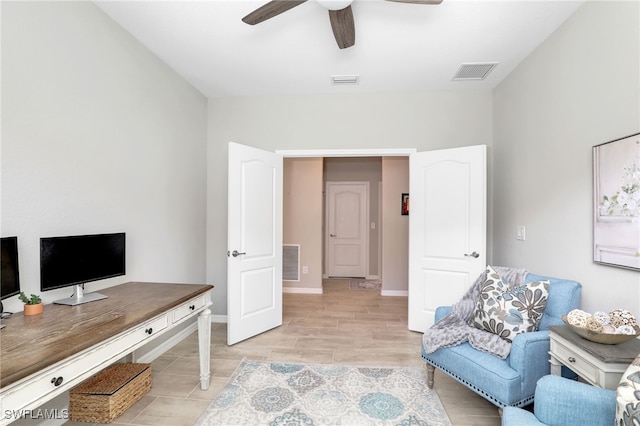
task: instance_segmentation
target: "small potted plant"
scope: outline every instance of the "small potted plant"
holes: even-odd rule
[[[31,294],[30,297],[27,297],[24,292],[20,292],[19,298],[24,304],[24,316],[31,315],[35,315],[43,313],[43,304],[41,298],[35,294]]]

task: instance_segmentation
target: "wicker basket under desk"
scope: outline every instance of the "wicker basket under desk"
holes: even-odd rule
[[[151,389],[151,371],[150,364],[130,363],[117,363],[106,368],[71,390],[70,395],[69,410],[71,419],[75,421],[106,423],[110,423],[123,413]]]

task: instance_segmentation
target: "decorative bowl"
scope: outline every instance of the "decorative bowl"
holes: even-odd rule
[[[602,333],[587,329],[571,325],[567,320],[566,315],[561,318],[567,326],[575,333],[587,340],[598,343],[612,345],[623,343],[631,340],[639,336],[640,336],[640,327],[636,325],[632,327],[635,329],[635,335],[620,334]]]

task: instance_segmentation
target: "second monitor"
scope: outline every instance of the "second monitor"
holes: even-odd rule
[[[84,293],[84,284],[95,281],[126,274],[126,242],[125,233],[111,233],[109,234],[102,234],[50,237],[40,239],[40,264],[41,290],[46,291],[71,286],[75,286],[74,294],[70,297],[54,301],[53,303],[75,305],[101,299],[107,297],[98,293]]]

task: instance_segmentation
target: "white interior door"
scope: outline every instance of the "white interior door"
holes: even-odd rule
[[[408,298],[409,310],[408,323],[410,330],[423,332],[434,323],[435,309],[441,305],[450,305],[458,301],[477,276],[481,274],[486,266],[486,146],[472,146],[445,150],[416,153],[410,156],[410,192],[409,279]]]
[[[368,258],[369,254],[368,239],[369,204],[369,182],[327,182],[326,247],[326,253],[327,275],[331,277],[366,277],[368,270]]]
[[[227,313],[228,345],[233,344],[278,326],[282,324],[282,192],[283,160],[281,155],[234,143],[229,143],[228,200],[228,254],[227,271],[228,277],[227,292]]]

